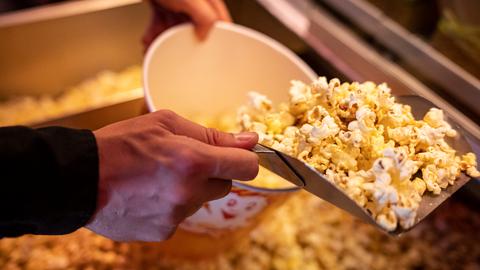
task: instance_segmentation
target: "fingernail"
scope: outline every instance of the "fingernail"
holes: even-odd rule
[[[240,133],[234,134],[235,139],[239,141],[249,141],[253,139],[256,135],[255,133],[251,132],[244,132]]]

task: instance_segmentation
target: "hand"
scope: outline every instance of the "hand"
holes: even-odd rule
[[[222,21],[231,22],[231,18],[223,0],[149,0],[152,6],[153,14],[152,20],[143,38],[143,42],[146,49],[154,39],[162,32],[170,27],[183,22],[190,21],[190,20],[194,23],[197,36],[202,40],[205,39],[210,29],[216,21]]]
[[[256,143],[259,137],[254,133],[242,133],[234,135],[203,127],[187,120],[170,111],[163,110],[107,126],[94,132],[98,144],[100,172],[98,204],[96,213],[86,228],[117,241],[159,241],[167,239],[175,230],[180,222],[197,211],[205,202],[223,197],[230,191],[232,183],[229,179],[248,180],[253,179],[258,172],[258,160],[257,155],[244,149],[251,149]]]

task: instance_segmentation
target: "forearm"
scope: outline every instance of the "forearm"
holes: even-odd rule
[[[9,236],[16,236],[28,233],[35,234],[63,234],[71,232],[86,224],[95,211],[97,197],[98,179],[98,156],[95,138],[91,132],[86,130],[77,130],[55,127],[34,130],[26,127],[9,127],[0,129],[0,237]]]

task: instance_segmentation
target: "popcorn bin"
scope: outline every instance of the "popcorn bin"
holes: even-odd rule
[[[287,48],[268,37],[255,31],[238,25],[223,23],[217,23],[203,42],[198,41],[191,24],[185,24],[171,28],[158,37],[152,44],[145,57],[143,76],[146,102],[149,110],[170,109],[183,116],[211,127],[218,127],[235,125],[235,118],[226,116],[235,115],[236,111],[247,99],[247,92],[257,90],[267,94],[275,101],[286,100],[286,93],[281,89],[286,89],[292,79],[311,81],[317,76],[303,61]],[[206,203],[201,209],[182,223],[173,237],[165,242],[154,244],[162,254],[185,258],[207,258],[232,249],[248,238],[248,233],[272,211],[294,194],[299,188],[271,173],[262,167],[257,178],[251,182],[234,182],[231,192],[224,198]]]
[[[209,258],[222,253],[235,250],[235,248],[241,246],[242,242],[248,240],[248,233],[274,210],[299,190],[299,188],[294,186],[282,179],[274,179],[265,171],[252,181],[260,185],[265,184],[265,177],[269,178],[274,181],[279,185],[283,184],[284,188],[267,188],[257,187],[238,182],[234,182],[231,192],[225,197],[221,199],[205,203],[202,208],[193,215],[186,219],[179,227],[176,233],[169,240],[159,243],[151,244],[156,246],[158,252],[167,256],[191,259],[205,258]]]

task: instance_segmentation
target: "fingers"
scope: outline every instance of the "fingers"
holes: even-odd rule
[[[182,1],[174,0],[157,0],[157,3],[173,11],[186,13],[192,20],[195,25],[195,30],[197,35],[201,40],[205,39],[209,31],[215,22],[215,21],[220,20],[231,22],[231,18],[227,8],[223,1],[224,0],[186,0]]]
[[[206,179],[214,178],[225,179],[250,180],[256,177],[259,168],[258,157],[255,153],[237,148],[213,146],[185,136],[173,136],[172,140],[175,144],[177,150],[173,153],[176,161],[174,165],[177,171],[187,178],[198,177]]]
[[[238,133],[233,135],[235,139],[235,145],[233,146],[245,149],[252,149],[258,141],[258,134],[254,132],[241,132],[243,133]],[[218,132],[220,131],[210,129],[209,132]]]
[[[210,177],[213,178],[242,180],[252,180],[257,176],[259,168],[258,157],[255,153],[236,148],[222,147],[208,146],[209,150],[206,154],[211,163]]]
[[[223,132],[210,128],[206,128],[188,120],[170,111],[164,110],[153,113],[158,119],[158,120],[168,128],[173,134],[189,137],[211,145],[226,147],[233,147],[247,149],[251,149],[258,141],[258,134],[251,132],[247,132],[234,134]]]
[[[148,47],[158,35],[167,29],[177,24],[188,21],[188,16],[184,15],[185,14],[175,12],[175,8],[170,6],[168,3],[164,3],[165,8],[162,7],[163,5],[162,2],[159,2],[162,6],[159,5],[153,1],[150,2],[152,9],[152,17],[149,25],[146,30],[142,39],[142,42],[144,46],[144,53]]]
[[[232,186],[232,182],[231,180],[219,179],[209,179],[206,185],[202,186],[206,189],[203,193],[203,201],[206,202],[222,198],[226,196],[230,191]]]
[[[164,129],[174,133],[173,137],[169,139],[176,149],[174,153],[178,162],[174,163],[178,171],[188,176],[195,176],[200,175],[204,177],[211,178],[246,180],[254,179],[258,172],[258,157],[255,153],[239,148],[252,148],[258,140],[258,136],[254,133],[241,133],[234,135],[213,129],[209,129],[185,119],[171,111],[165,110],[161,110],[151,114],[155,121]]]
[[[203,207],[209,208],[209,202],[215,200],[222,198],[229,194],[232,187],[232,180],[216,179],[209,179],[204,185],[200,186],[196,192],[202,196],[197,197],[197,202],[192,204],[193,206],[189,208],[184,217],[185,218],[191,216]]]
[[[213,25],[219,18],[213,6],[207,1],[203,0],[204,1],[196,0],[191,0],[189,1],[185,1],[185,6],[183,7],[183,11],[188,14],[191,18],[196,27],[195,28],[196,33],[198,37],[202,40],[206,38],[208,33],[210,29]]]
[[[219,19],[228,22],[232,22],[232,20],[229,12],[223,0],[207,0],[215,10]]]
[[[158,35],[162,32],[167,29],[167,26],[163,20],[157,15],[153,15],[152,20],[144,34],[142,40],[142,42],[144,46],[144,52],[146,51],[148,47]]]

